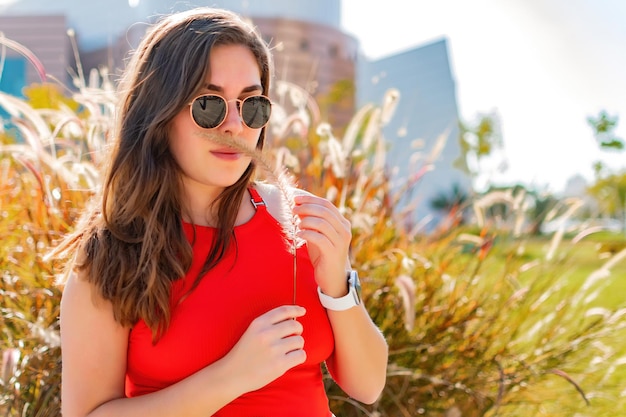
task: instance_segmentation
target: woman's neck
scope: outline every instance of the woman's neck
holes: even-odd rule
[[[201,226],[218,227],[218,211],[219,205],[215,203],[223,189],[216,189],[214,191],[208,190],[201,192],[196,191],[190,193],[186,188],[184,196],[182,216],[182,220],[186,222]],[[240,204],[235,225],[239,225],[245,223],[251,219],[255,211],[254,206],[249,202],[251,197],[247,191],[243,197],[242,204]]]
[[[182,216],[183,221],[197,225],[217,227],[217,219],[218,207],[216,202],[223,189],[216,187],[198,187],[193,184],[183,183]]]

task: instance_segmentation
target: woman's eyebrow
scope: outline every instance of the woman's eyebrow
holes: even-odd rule
[[[242,89],[241,93],[247,93],[256,91],[260,90],[263,91],[263,89],[261,85],[256,84],[243,88],[245,89]],[[222,93],[224,92],[224,88],[213,84],[208,84],[206,87],[208,90],[215,91]]]

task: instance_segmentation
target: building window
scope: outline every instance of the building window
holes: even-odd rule
[[[302,39],[300,42],[300,50],[304,52],[307,51],[309,51],[310,47],[309,41],[306,39]]]

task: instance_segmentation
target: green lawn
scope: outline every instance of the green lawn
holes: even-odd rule
[[[539,397],[541,405],[534,407],[513,407],[505,415],[541,416],[612,417],[626,415],[626,348],[623,330],[620,335],[610,336],[597,343],[598,351],[597,361],[601,359],[601,351],[612,352],[603,359],[604,363],[584,374],[590,363],[586,360],[582,366],[583,371],[575,379],[590,401],[590,406],[585,405],[583,398],[573,389],[573,385],[564,379],[556,376],[544,379],[530,391],[521,394],[524,399]],[[571,243],[571,238],[563,240],[555,252],[554,260],[561,265],[557,269],[559,276],[549,277],[553,283],[562,283],[562,288],[549,300],[546,310],[556,309],[558,304],[563,301],[568,302],[582,288],[593,273],[604,266],[609,260],[626,247],[626,238],[620,235],[604,233],[588,237],[576,243]],[[609,310],[626,309],[626,257],[623,257],[612,266],[609,274],[597,281],[588,292],[592,294],[596,293],[597,297],[579,304],[568,306],[580,316],[580,323],[568,322],[566,326],[582,326],[590,320],[584,314],[594,308],[600,307]],[[533,238],[524,244],[524,254],[530,260],[545,257],[551,242],[548,238]],[[620,398],[609,398],[602,389],[595,389],[601,381],[604,388],[612,389]],[[575,396],[574,401],[568,401],[565,409],[563,404],[565,396]],[[608,376],[606,371],[611,368],[611,363],[616,364]],[[620,319],[626,321],[626,315]],[[564,294],[562,299],[557,294]]]
[[[603,233],[589,236],[585,239],[574,243],[566,239],[561,244],[556,252],[555,257],[563,256],[563,263],[570,266],[562,270],[569,286],[580,287],[586,281],[593,272],[599,269],[613,256],[618,252],[626,248],[626,237],[615,234]],[[611,308],[626,307],[626,259],[621,259],[611,270],[611,274],[600,284],[605,286],[601,291],[597,299],[589,303],[592,306],[601,306]],[[546,254],[551,241],[540,238],[529,242],[529,251],[540,257]]]

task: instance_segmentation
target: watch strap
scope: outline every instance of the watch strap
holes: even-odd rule
[[[348,293],[344,296],[337,298],[331,297],[323,293],[319,287],[317,289],[319,298],[321,303],[326,309],[336,311],[344,311],[360,304],[360,295],[358,291],[358,276],[356,271],[350,271],[347,273],[348,287]]]

